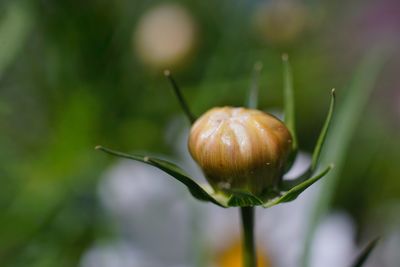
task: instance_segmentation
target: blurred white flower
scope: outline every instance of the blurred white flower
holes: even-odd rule
[[[331,267],[344,266],[348,266],[356,253],[354,241],[355,227],[353,222],[347,214],[343,213],[334,213],[325,218],[325,219],[318,228],[316,232],[314,241],[311,248],[312,253],[311,258],[311,266],[317,267],[318,266]]]
[[[144,64],[157,70],[167,68],[175,68],[180,66],[186,62],[195,49],[197,32],[195,23],[189,12],[183,7],[177,4],[164,4],[154,7],[145,13],[140,19],[137,25],[133,36],[133,40],[136,54]]]
[[[142,252],[138,250],[128,243],[124,242],[117,242],[104,245],[96,245],[86,252],[83,257],[81,261],[81,266],[84,267],[151,267],[160,266],[151,261],[153,260],[146,257]]]
[[[141,163],[125,160],[121,160],[104,173],[99,185],[99,192],[100,198],[109,212],[114,218],[119,227],[120,235],[124,238],[134,241],[136,246],[145,251],[149,251],[165,263],[182,263],[187,261],[190,254],[192,234],[191,229],[193,225],[192,221],[194,209],[190,206],[189,196],[184,187],[177,184],[171,177],[152,167]]]

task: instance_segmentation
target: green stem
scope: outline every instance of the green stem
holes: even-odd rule
[[[189,120],[192,125],[196,120],[196,118],[190,110],[188,105],[184,98],[182,93],[177,83],[169,70],[165,70],[164,73],[165,77],[169,80],[176,96],[177,97],[182,109]]]
[[[255,246],[254,233],[254,207],[241,207],[241,216],[243,228],[243,267],[257,267],[257,262]]]

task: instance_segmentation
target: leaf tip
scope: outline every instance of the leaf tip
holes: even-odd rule
[[[372,240],[370,244],[371,246],[375,246],[380,242],[381,238],[381,236],[377,236],[376,238]]]
[[[101,150],[104,148],[100,145],[96,145],[94,149],[97,150]]]
[[[284,61],[288,61],[289,59],[289,57],[287,53],[283,53],[285,54],[282,54],[282,60]]]

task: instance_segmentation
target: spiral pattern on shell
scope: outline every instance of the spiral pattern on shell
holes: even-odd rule
[[[231,190],[243,190],[261,197],[264,192],[276,184],[282,176],[287,158],[291,149],[292,138],[287,128],[280,120],[273,116],[258,110],[242,108],[224,107],[218,107],[210,110],[203,115],[196,121],[191,129],[188,144],[191,155],[200,166],[214,190],[218,192],[225,192]]]

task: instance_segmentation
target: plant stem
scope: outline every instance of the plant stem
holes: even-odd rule
[[[164,73],[165,77],[169,80],[171,84],[175,94],[185,114],[189,120],[192,125],[195,122],[196,118],[190,110],[188,105],[184,98],[182,93],[177,83],[169,70],[165,70]]]
[[[254,207],[241,207],[241,216],[243,228],[243,267],[257,267],[257,262],[255,246],[254,233]]]

